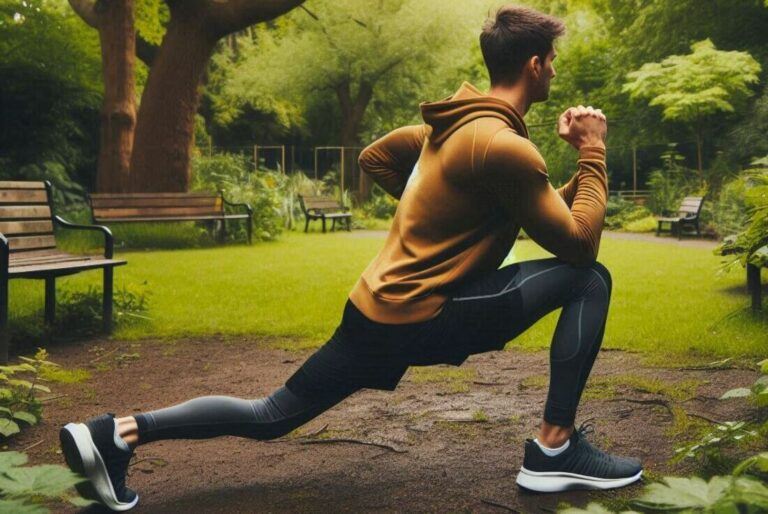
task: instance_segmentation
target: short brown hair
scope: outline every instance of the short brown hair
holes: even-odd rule
[[[524,64],[532,55],[537,55],[544,61],[551,50],[555,39],[565,33],[565,24],[557,18],[527,7],[512,5],[500,7],[493,18],[486,19],[480,38],[480,45],[492,85],[501,84],[512,84],[520,77]]]

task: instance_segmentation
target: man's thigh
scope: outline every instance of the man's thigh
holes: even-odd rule
[[[515,263],[498,269],[453,291],[445,306],[446,321],[449,326],[442,344],[451,348],[453,352],[471,354],[502,349],[506,343],[518,336],[544,316],[567,303],[577,292],[588,276],[589,268],[576,267],[557,258],[552,257]]]

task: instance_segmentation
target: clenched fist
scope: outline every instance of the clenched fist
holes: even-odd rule
[[[580,105],[577,107],[572,107],[566,110],[560,117],[558,121],[558,135],[567,142],[578,149],[582,146],[605,146],[605,140],[607,132],[607,121],[605,116],[600,109],[595,109],[591,106],[586,107]]]

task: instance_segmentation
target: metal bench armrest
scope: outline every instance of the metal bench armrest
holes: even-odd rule
[[[226,199],[224,195],[224,191],[220,191],[223,203],[231,207],[240,207],[245,209],[248,214],[252,217],[253,215],[253,208],[247,203],[238,203],[230,202]]]
[[[114,241],[112,233],[106,226],[98,225],[83,225],[71,223],[60,216],[56,215],[54,219],[57,225],[67,229],[86,230],[99,231],[103,233],[105,238],[105,247],[104,254],[105,258],[109,259],[113,258],[114,252]]]

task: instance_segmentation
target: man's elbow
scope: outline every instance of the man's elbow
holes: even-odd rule
[[[589,267],[597,261],[598,251],[598,245],[587,244],[580,242],[573,246],[567,251],[563,252],[556,257],[576,267]]]

